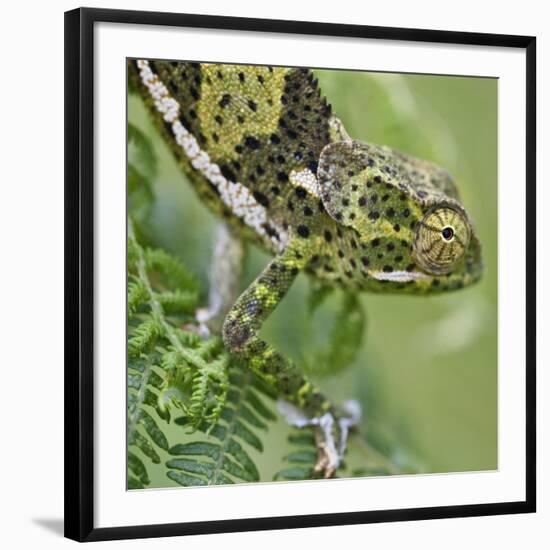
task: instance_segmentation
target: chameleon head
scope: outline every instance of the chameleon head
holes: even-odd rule
[[[468,214],[460,202],[453,180],[445,170],[431,163],[413,158],[385,147],[380,147],[349,140],[330,144],[322,152],[319,165],[318,176],[323,203],[329,215],[359,241],[359,246],[346,247],[343,258],[341,245],[338,256],[357,270],[346,270],[350,284],[372,291],[421,293],[445,291],[464,287],[478,281],[482,272],[480,244]]]

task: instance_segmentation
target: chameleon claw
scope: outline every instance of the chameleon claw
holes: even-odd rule
[[[278,400],[278,408],[289,424],[297,427],[314,426],[315,438],[318,456],[314,468],[314,473],[322,476],[326,479],[331,478],[343,461],[350,429],[358,424],[361,416],[361,408],[359,402],[352,400],[346,401],[342,408],[345,416],[335,418],[332,413],[328,412],[319,417],[307,418],[297,407],[283,400]]]

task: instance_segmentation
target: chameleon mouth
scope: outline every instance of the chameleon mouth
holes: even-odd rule
[[[394,271],[390,272],[378,271],[371,271],[370,274],[373,278],[380,281],[403,282],[407,282],[421,280],[431,280],[432,277],[423,272],[417,271]]]

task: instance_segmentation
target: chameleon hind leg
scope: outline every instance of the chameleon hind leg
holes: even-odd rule
[[[242,269],[245,255],[245,247],[242,239],[235,235],[229,226],[224,223],[219,223],[215,230],[214,247],[209,274],[209,289],[208,304],[207,308],[201,308],[196,311],[196,318],[199,323],[199,331],[203,336],[207,336],[211,333],[220,333],[225,317],[238,297],[241,280]]]
[[[327,399],[316,385],[307,378],[295,364],[259,337],[259,332],[264,322],[274,310],[286,294],[298,274],[306,265],[311,254],[299,240],[292,240],[281,254],[273,259],[256,279],[240,296],[229,312],[223,326],[223,339],[228,350],[245,360],[251,369],[270,386],[276,389],[278,394],[286,403],[282,411],[290,423],[299,427],[310,425],[315,427],[318,455],[316,471],[329,478],[335,472],[341,461],[349,428],[356,422],[355,416],[344,410],[339,410]]]

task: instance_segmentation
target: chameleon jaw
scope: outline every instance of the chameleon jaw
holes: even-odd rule
[[[356,400],[349,400],[344,403],[342,408],[347,415],[336,419],[333,414],[328,412],[318,417],[307,418],[301,410],[286,401],[280,399],[277,403],[279,411],[290,425],[300,428],[313,425],[315,429],[315,437],[318,456],[313,473],[320,474],[326,479],[331,478],[343,461],[350,429],[359,423],[361,416],[361,406]]]

